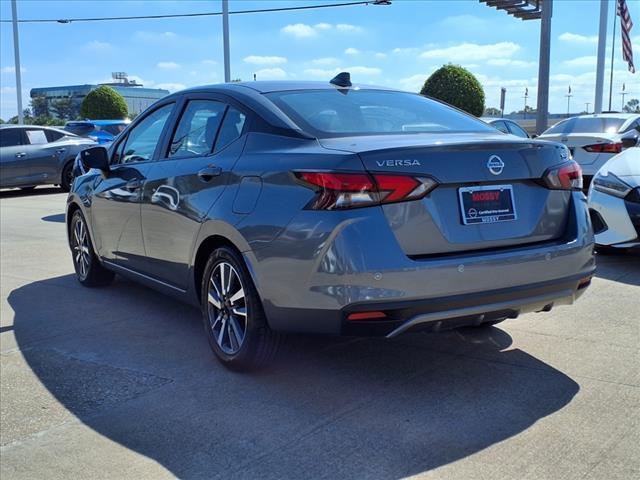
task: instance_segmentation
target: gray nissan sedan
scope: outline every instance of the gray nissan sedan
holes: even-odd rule
[[[118,273],[200,306],[207,338],[215,355],[228,367],[241,370],[256,368],[273,357],[286,331],[339,335],[379,335],[391,337],[410,331],[491,325],[527,312],[545,312],[558,305],[570,304],[586,290],[594,273],[593,234],[582,189],[581,171],[562,144],[506,136],[472,116],[420,95],[378,87],[353,85],[344,72],[330,82],[249,82],[192,88],[163,98],[133,121],[109,148],[95,147],[82,152],[80,160],[87,172],[76,179],[67,201],[68,237],[78,281],[87,286],[106,285]]]

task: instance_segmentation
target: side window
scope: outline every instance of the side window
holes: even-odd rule
[[[2,128],[0,131],[0,147],[8,147],[22,145],[22,137],[21,130],[17,128]]]
[[[156,110],[146,117],[129,132],[127,138],[124,143],[124,150],[118,155],[114,155],[114,163],[118,163],[122,164],[147,161],[151,159],[162,134],[165,125],[175,104],[171,103]]]
[[[29,129],[24,131],[27,137],[29,145],[39,145],[49,143],[45,133],[42,129]]]
[[[520,127],[520,126],[513,122],[506,122],[511,133],[517,136],[524,138],[529,138],[529,136],[525,130]]]
[[[244,114],[232,107],[229,107],[225,116],[218,135],[214,151],[216,152],[222,149],[241,136],[246,121],[246,117]]]
[[[51,130],[47,129],[46,131],[45,129],[45,134],[49,142],[54,142],[60,139],[65,136],[65,134],[61,132],[55,130]]]
[[[205,155],[213,152],[213,145],[225,111],[226,105],[220,102],[209,100],[191,100],[187,105],[175,131],[169,147],[168,157],[175,157],[175,158],[198,155]]]
[[[504,121],[496,121],[491,124],[494,128],[495,128],[504,133],[510,133]]]

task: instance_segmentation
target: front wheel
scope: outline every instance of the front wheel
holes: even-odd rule
[[[69,161],[64,167],[62,171],[61,178],[60,188],[66,192],[70,191],[73,182],[74,176],[73,168],[74,166],[74,161]]]
[[[259,296],[241,256],[233,248],[221,247],[212,252],[208,260],[202,280],[201,291],[203,323],[209,344],[218,359],[227,367],[231,369],[245,371],[254,370],[267,364],[273,359],[281,342],[281,335],[269,329]]]
[[[76,211],[73,215],[70,228],[70,243],[72,254],[74,267],[78,281],[85,286],[91,287],[107,285],[113,281],[115,274],[103,267],[98,258],[95,254],[85,219],[80,211]]]

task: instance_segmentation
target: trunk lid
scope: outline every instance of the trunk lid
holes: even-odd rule
[[[447,253],[456,253],[481,249],[510,247],[556,239],[564,234],[571,192],[548,189],[537,182],[548,168],[567,160],[564,147],[553,143],[523,139],[503,135],[447,134],[445,143],[442,135],[417,134],[323,139],[319,142],[326,148],[358,153],[367,171],[430,176],[440,185],[422,200],[383,205],[382,209],[400,245],[408,256],[424,256]],[[490,223],[465,224],[460,189],[470,189],[475,192],[497,187],[511,191],[515,219]],[[464,211],[469,222],[469,205],[465,204]]]

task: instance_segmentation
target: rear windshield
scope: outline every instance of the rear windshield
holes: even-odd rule
[[[626,120],[625,118],[598,117],[586,118],[581,118],[578,117],[565,120],[555,125],[542,134],[560,134],[583,133],[617,133],[620,128]]]
[[[64,130],[68,131],[74,134],[82,136],[86,135],[94,131],[94,125],[90,123],[73,123],[67,124],[64,128]]]
[[[116,136],[120,133],[126,128],[127,124],[123,123],[121,124],[115,124],[101,125],[99,128],[104,131],[108,132],[114,136]]]
[[[318,137],[387,134],[407,134],[425,132],[496,132],[493,128],[481,121],[438,102],[416,94],[392,91],[374,90],[349,90],[327,89],[322,90],[288,91],[267,93],[267,97],[304,130]]]

